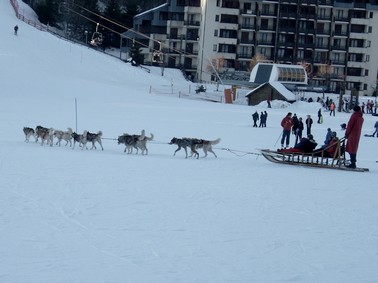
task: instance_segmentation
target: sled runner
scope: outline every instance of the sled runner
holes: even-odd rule
[[[260,152],[267,160],[271,162],[292,165],[308,166],[311,167],[333,169],[361,172],[366,172],[370,170],[367,168],[352,168],[346,167],[347,163],[345,156],[345,138],[337,141],[322,149],[318,149],[310,153],[298,152],[293,152],[277,151],[266,149],[261,149]],[[332,146],[336,146],[335,152],[330,156],[328,149]]]

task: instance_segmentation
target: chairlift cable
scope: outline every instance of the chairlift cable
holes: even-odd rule
[[[75,3],[71,3],[73,4],[79,8],[84,10],[98,17],[116,25],[134,33],[152,41],[155,42],[159,43],[160,48],[160,50],[162,45],[169,49],[178,53],[182,55],[192,55],[194,56],[195,54],[188,52],[169,47],[169,45],[163,43],[158,40],[148,36],[124,25],[97,13],[94,12],[82,6]],[[116,33],[122,37],[129,38],[127,39],[134,40],[143,46],[149,48],[149,46],[142,44],[134,39],[123,35],[119,32],[117,32],[111,29],[106,27],[106,26],[101,24],[102,26],[115,33]],[[86,18],[85,16],[75,11],[75,13],[76,13]],[[153,52],[157,50],[153,48]],[[90,20],[94,23],[96,21]],[[173,58],[175,57],[170,57]]]

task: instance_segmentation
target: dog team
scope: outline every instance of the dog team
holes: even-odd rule
[[[88,142],[92,143],[91,149],[96,149],[96,143],[98,143],[103,151],[102,140],[102,131],[98,131],[97,133],[91,133],[86,130],[82,134],[78,134],[71,129],[73,128],[67,128],[67,131],[58,130],[51,128],[46,128],[38,125],[35,129],[28,127],[24,127],[23,130],[25,137],[25,142],[28,142],[32,135],[37,143],[40,138],[42,147],[45,143],[53,147],[54,138],[58,139],[55,144],[60,146],[62,141],[66,142],[65,146],[69,145],[74,149],[77,142],[82,149],[88,149],[87,144]],[[172,145],[177,145],[177,149],[174,151],[174,155],[183,148],[187,159],[188,155],[187,147],[192,151],[190,157],[200,158],[197,150],[202,148],[204,153],[204,157],[207,157],[209,151],[216,157],[217,157],[211,146],[220,143],[220,138],[212,141],[208,140],[193,138],[177,138],[175,137],[168,143]],[[151,132],[150,136],[145,135],[145,130],[142,130],[140,134],[131,134],[125,133],[118,137],[118,144],[123,144],[125,146],[124,152],[131,154],[135,148],[137,155],[140,149],[142,155],[148,155],[147,142],[153,140],[154,136]],[[73,147],[72,144],[72,139],[73,141]]]
[[[87,148],[87,143],[90,142],[92,143],[92,149],[96,149],[96,142],[101,146],[102,151],[103,149],[102,142],[101,138],[102,134],[101,130],[97,133],[91,133],[85,130],[82,134],[78,134],[73,132],[72,128],[68,128],[67,131],[55,130],[52,128],[46,128],[41,126],[37,126],[35,130],[29,127],[24,127],[23,130],[25,137],[25,142],[29,142],[31,136],[35,137],[35,142],[38,142],[39,138],[41,139],[41,145],[43,146],[46,141],[47,145],[53,146],[54,136],[57,140],[56,145],[61,145],[62,140],[66,141],[66,147],[68,143],[72,146],[72,139],[73,141],[73,148],[75,148],[76,141],[82,149]]]

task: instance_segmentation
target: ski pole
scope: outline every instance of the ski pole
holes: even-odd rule
[[[274,145],[274,147],[275,147],[281,137],[283,132],[281,131],[280,135],[279,136]]]

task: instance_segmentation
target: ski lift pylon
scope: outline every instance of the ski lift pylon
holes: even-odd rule
[[[96,30],[92,35],[92,39],[91,37],[90,43],[91,45],[96,46],[101,45],[103,40],[102,34],[98,31],[99,24],[98,22],[96,26]]]

